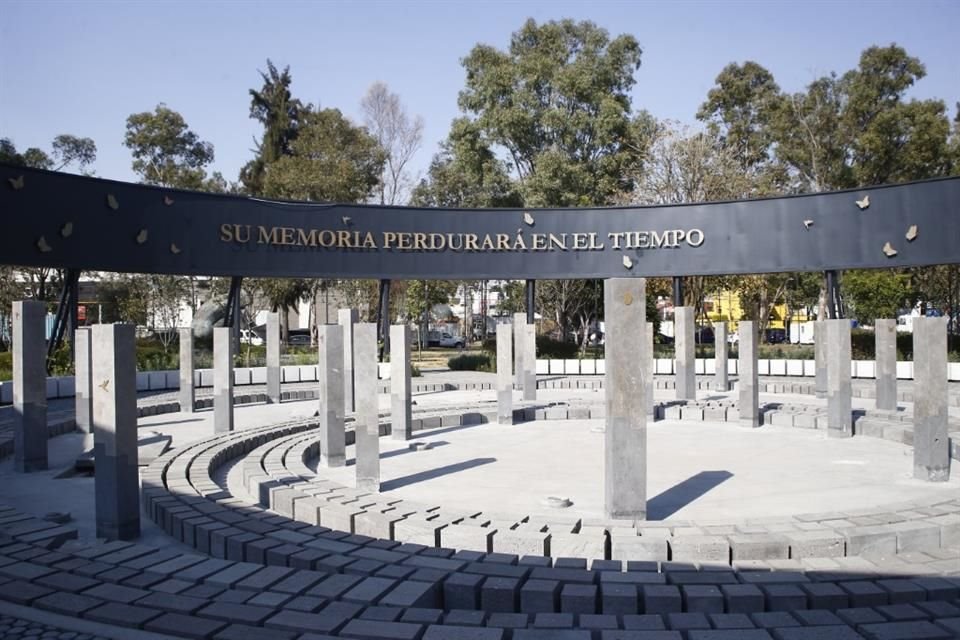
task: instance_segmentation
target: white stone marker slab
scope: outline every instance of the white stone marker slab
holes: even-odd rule
[[[327,467],[339,467],[345,464],[344,386],[343,381],[343,328],[338,325],[318,325],[318,369],[320,453],[320,463]]]
[[[947,317],[933,318],[915,318],[913,325],[914,357],[914,477],[933,482],[945,482],[949,480],[950,468],[948,429],[947,340],[946,335]]]
[[[636,329],[645,321],[645,278],[615,278],[604,280],[606,364],[605,380],[606,410],[604,437],[604,500],[606,517],[620,519],[646,519],[647,460],[646,433],[647,403],[644,379],[645,367],[636,354],[642,353],[646,336],[645,331]]]
[[[411,340],[409,328],[404,324],[390,325],[390,376],[391,404],[391,430],[393,439],[408,440],[412,439],[412,420],[411,367],[410,363],[411,349]]]
[[[380,491],[380,469],[378,380],[377,327],[376,323],[357,323],[353,325],[353,344],[356,406],[355,417],[356,488],[371,491]]]
[[[513,379],[511,368],[512,362],[512,342],[513,328],[511,324],[497,324],[496,338],[497,354],[497,384],[498,424],[513,425],[512,393]]]
[[[46,304],[42,302],[33,300],[13,302],[13,395],[14,467],[17,472],[30,472],[48,469],[47,438],[46,364],[45,359],[46,350],[45,327]]]

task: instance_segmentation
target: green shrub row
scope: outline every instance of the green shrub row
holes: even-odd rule
[[[481,371],[496,372],[495,358],[491,358],[487,353],[482,354],[467,354],[455,356],[448,359],[448,368],[452,371]]]

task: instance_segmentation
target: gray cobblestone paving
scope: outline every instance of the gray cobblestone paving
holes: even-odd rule
[[[26,639],[83,640],[109,640],[106,638],[90,634],[71,631],[45,624],[4,615],[0,615],[0,637],[5,640]]]

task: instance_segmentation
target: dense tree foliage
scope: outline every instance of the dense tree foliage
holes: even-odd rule
[[[201,140],[197,134],[190,130],[182,115],[160,103],[153,112],[143,112],[130,115],[127,120],[124,143],[131,151],[133,158],[132,168],[145,184],[190,189],[202,189],[206,176],[205,167],[214,161],[213,144]]]

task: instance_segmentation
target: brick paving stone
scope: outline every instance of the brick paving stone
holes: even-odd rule
[[[894,622],[862,625],[859,629],[869,640],[951,640],[956,637],[949,631],[928,621],[915,621],[913,622]]]
[[[493,576],[485,579],[480,588],[480,605],[483,610],[492,613],[510,613],[517,612],[519,605],[520,581],[514,578]]]
[[[368,605],[376,604],[385,594],[395,586],[397,582],[391,579],[372,577],[362,578],[362,580],[342,595],[344,601]]]
[[[601,632],[600,640],[684,640],[680,631],[672,630],[611,630]]]
[[[766,630],[758,629],[740,629],[736,630],[690,630],[687,635],[688,640],[773,640],[773,638]]]
[[[835,626],[803,627],[776,628],[772,630],[773,635],[776,640],[863,640],[864,636],[859,633],[850,627],[842,625]]]
[[[666,625],[662,616],[654,614],[643,614],[641,615],[626,615],[622,617],[622,621],[624,629],[631,630],[661,630],[666,629]]]
[[[717,629],[746,629],[755,628],[755,626],[748,616],[744,614],[738,614],[722,613],[720,614],[710,614],[708,617],[713,627]]]
[[[149,608],[114,602],[109,602],[101,606],[90,610],[84,613],[84,618],[109,624],[141,628],[148,621],[161,615],[161,611]]]
[[[713,613],[724,613],[724,600],[723,595],[717,586],[705,585],[690,585],[681,587],[681,591],[683,596],[684,610],[688,612],[702,613],[706,614]]]
[[[232,624],[227,627],[219,631],[213,636],[213,640],[293,640],[297,636],[296,632],[268,629],[254,626],[239,624]]]
[[[227,626],[224,622],[175,613],[166,613],[144,624],[144,629],[158,633],[171,634],[177,637],[189,638],[199,640],[210,638],[218,631]]]
[[[682,611],[682,601],[680,592],[677,586],[659,585],[643,585],[641,598],[643,603],[643,612],[650,614],[657,614],[678,613]]]
[[[438,608],[428,608],[413,607],[405,609],[399,621],[423,624],[440,624],[443,617],[443,610]]]
[[[54,592],[51,589],[20,580],[12,580],[0,585],[0,599],[26,605],[39,598]]]
[[[581,614],[595,614],[598,610],[598,586],[591,584],[568,584],[563,586],[560,597],[561,603],[561,612]]]
[[[539,613],[534,616],[533,627],[540,629],[572,629],[574,625],[574,615],[571,613]]]
[[[214,602],[199,610],[196,615],[231,622],[236,622],[248,624],[260,624],[275,611],[270,608],[243,604],[223,602]]]
[[[94,597],[110,602],[116,602],[128,604],[140,599],[150,594],[150,591],[108,583],[102,583],[83,591],[83,595]]]
[[[313,614],[316,616],[311,624],[310,629],[325,633],[336,633],[349,621],[353,619],[363,611],[363,607],[359,605],[343,602],[332,602]]]
[[[443,623],[447,625],[472,626],[480,626],[486,623],[487,613],[483,611],[458,609],[449,610],[444,614]]]
[[[603,614],[624,615],[639,614],[639,593],[637,587],[632,584],[602,583],[600,588],[601,594],[601,609]]]
[[[549,630],[527,629],[518,629],[513,632],[512,636],[513,640],[591,640],[592,637],[590,631],[584,630],[561,630],[553,629]]]
[[[181,595],[158,592],[153,592],[135,602],[138,606],[144,606],[172,613],[191,614],[209,604],[209,600],[193,597]]]
[[[283,604],[282,608],[287,610],[307,612],[309,613],[318,611],[323,606],[327,604],[328,600],[319,597],[309,596],[294,596]]]
[[[306,595],[334,599],[339,597],[363,579],[359,576],[340,574],[334,574],[316,584],[306,591]]]
[[[56,572],[36,579],[33,583],[60,591],[79,592],[101,583],[97,580],[64,572]]]
[[[888,604],[888,592],[869,581],[855,581],[851,582],[842,582],[837,584],[849,594],[850,603],[853,608],[860,607],[868,607]]]
[[[84,612],[94,608],[103,604],[103,600],[73,593],[55,592],[34,601],[32,605],[33,607],[50,611],[70,616],[79,616]]]
[[[710,622],[704,614],[698,613],[670,613],[666,615],[667,622],[667,626],[671,629],[684,631],[696,629],[711,629]]]
[[[402,609],[392,607],[380,606],[372,606],[364,609],[358,617],[361,619],[383,621],[397,621],[402,613]]]
[[[339,634],[341,637],[354,638],[361,640],[377,640],[381,639],[400,640],[415,640],[420,637],[423,629],[422,625],[407,623],[363,620],[356,619],[349,621]]]
[[[929,614],[913,605],[909,604],[895,604],[875,607],[875,610],[888,620],[894,622],[902,622],[914,620],[924,620],[930,618]]]
[[[502,640],[506,637],[503,629],[485,628],[479,627],[448,625],[429,625],[423,636],[422,640]]]
[[[742,613],[747,614],[757,612],[763,612],[765,608],[765,602],[764,595],[757,586],[753,585],[739,584],[734,585],[721,585],[720,590],[724,597],[726,613]]]
[[[786,612],[762,612],[749,614],[751,619],[757,627],[767,628],[800,627],[801,623],[794,617]]]

